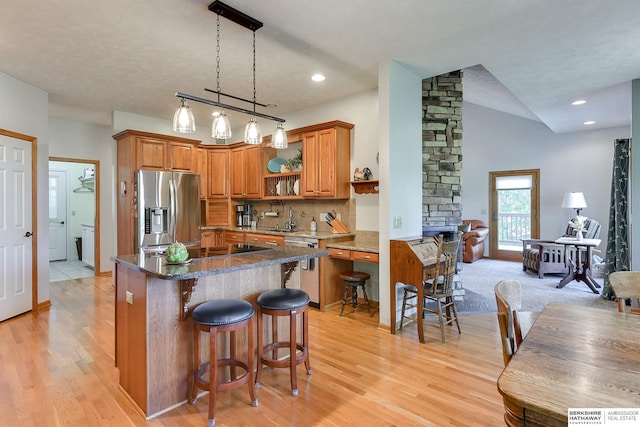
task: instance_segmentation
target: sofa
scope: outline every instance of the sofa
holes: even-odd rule
[[[487,238],[489,233],[489,229],[485,222],[481,220],[463,220],[463,225],[470,225],[470,231],[463,233],[462,237],[463,247],[463,261],[466,263],[471,263],[484,256],[484,243]]]

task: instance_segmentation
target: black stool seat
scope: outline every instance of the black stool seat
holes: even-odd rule
[[[215,326],[228,325],[246,320],[254,314],[254,309],[251,303],[243,300],[235,299],[223,299],[205,302],[197,306],[193,311],[191,316],[193,321],[200,324],[211,326]]]
[[[369,314],[371,317],[373,314],[370,308],[370,304],[365,286],[366,285],[366,281],[370,279],[370,274],[358,271],[351,271],[339,274],[339,276],[345,283],[345,288],[340,316],[344,316],[344,308],[349,302],[349,298],[354,310],[357,308],[358,302],[357,290],[360,285],[363,291],[365,303]],[[349,297],[349,290],[351,290],[351,294]]]
[[[289,310],[301,307],[307,305],[310,300],[308,294],[301,290],[297,289],[284,288],[282,289],[276,289],[262,293],[257,299],[257,303],[259,307],[274,310]]]

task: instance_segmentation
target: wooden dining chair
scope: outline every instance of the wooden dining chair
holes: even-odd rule
[[[615,294],[618,301],[618,312],[625,312],[627,307],[629,308],[628,312],[635,314],[640,314],[640,271],[619,271],[608,274],[609,282]]]
[[[495,285],[494,290],[497,306],[497,317],[500,330],[502,347],[504,364],[506,366],[519,347],[539,313],[537,312],[522,312],[521,308],[522,292],[521,285],[518,281],[512,280],[507,280],[499,282]]]

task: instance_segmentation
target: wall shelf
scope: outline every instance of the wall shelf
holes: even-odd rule
[[[351,181],[351,185],[353,186],[354,190],[357,194],[376,194],[380,191],[378,190],[379,184],[379,180],[361,180],[359,181]]]

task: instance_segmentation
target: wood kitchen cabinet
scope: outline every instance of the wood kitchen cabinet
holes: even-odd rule
[[[283,245],[285,240],[284,236],[271,235],[267,234],[251,233],[246,233],[245,240],[246,243],[264,243],[268,245]]]
[[[224,233],[224,243],[227,244],[245,243],[246,237],[246,233],[242,232],[226,231]]]
[[[263,154],[261,145],[242,145],[242,146],[231,149],[230,155],[231,179],[231,198],[238,199],[261,199],[261,183],[264,165],[262,164]]]
[[[199,181],[199,195],[201,200],[205,199],[207,198],[208,182],[207,156],[208,154],[206,149],[198,147],[195,152],[194,172],[198,174],[200,178]]]
[[[218,247],[224,244],[224,230],[207,230],[201,232],[201,247]]]
[[[113,136],[116,142],[117,152],[116,170],[117,180],[117,254],[122,256],[136,253],[134,246],[134,230],[135,198],[134,189],[135,171],[140,170],[168,170],[184,172],[196,172],[197,167],[195,163],[197,146],[202,141],[133,130],[125,130]]]
[[[345,122],[335,121],[312,126],[300,131],[303,147],[303,163],[301,185],[302,183],[301,196],[308,198],[324,198],[345,199],[350,197],[350,150],[351,140],[350,136],[353,125]]]
[[[195,147],[192,143],[169,140],[146,136],[139,136],[135,138],[136,150],[136,169],[167,171],[194,172],[195,166],[194,161]]]
[[[207,199],[229,199],[230,165],[230,158],[229,149],[226,147],[212,147],[207,150],[207,166],[208,170],[207,177]]]

